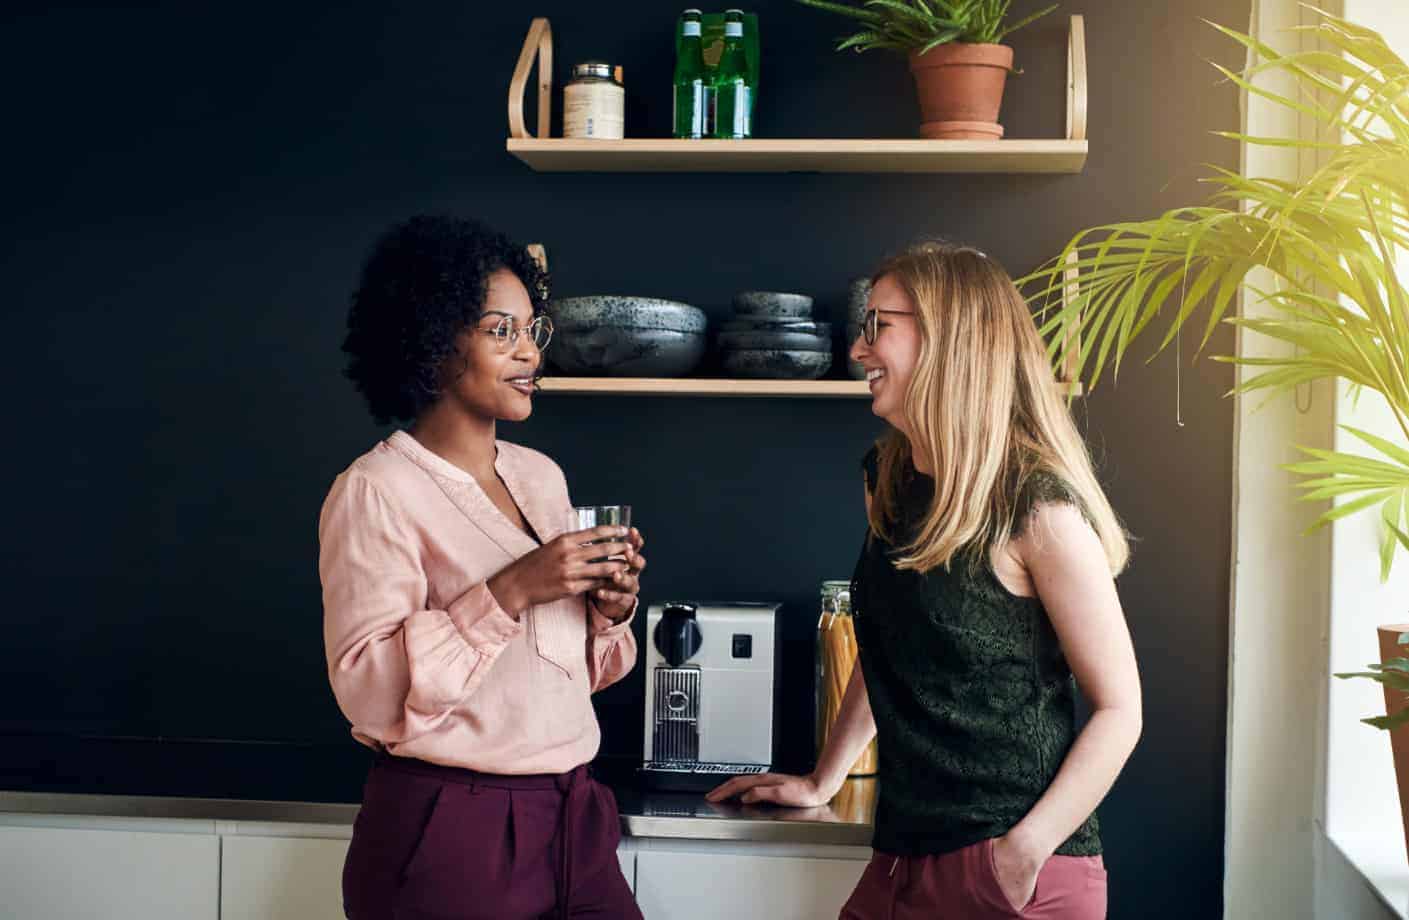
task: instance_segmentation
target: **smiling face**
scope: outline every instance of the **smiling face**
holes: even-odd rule
[[[921,344],[921,332],[915,303],[892,275],[884,275],[874,283],[867,305],[868,311],[877,311],[874,319],[876,331],[874,343],[868,343],[863,333],[852,345],[850,357],[865,367],[872,398],[872,412],[902,431],[906,431],[904,412],[905,395],[919,359]]]
[[[453,400],[467,413],[494,420],[521,421],[530,417],[535,386],[534,378],[544,358],[527,326],[534,318],[533,303],[524,285],[513,272],[502,268],[489,276],[482,317],[457,337],[456,346],[461,360],[451,359],[447,366],[444,399]],[[516,342],[502,344],[493,332],[506,317],[510,317],[519,333]]]

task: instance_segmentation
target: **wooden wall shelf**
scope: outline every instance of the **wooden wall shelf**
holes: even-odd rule
[[[870,399],[869,389],[865,381],[849,380],[794,380],[679,378],[546,377],[540,382],[543,394],[635,396],[648,396],[833,398]],[[1064,395],[1081,395],[1081,385],[1062,385]]]
[[[926,173],[1078,173],[1083,168],[1087,154],[1086,140],[832,140],[802,139],[698,140],[646,139],[605,140],[509,138],[506,145],[509,152],[538,172],[711,172]]]
[[[540,393],[567,395],[739,397],[764,398],[768,397],[865,399],[870,397],[868,384],[863,380],[794,380],[695,378],[562,377],[545,377],[540,382]],[[1069,382],[1076,357],[1073,352],[1058,373],[1058,387],[1064,397],[1079,397],[1085,394],[1081,382]],[[547,249],[540,243],[531,243],[525,248],[544,271],[548,269]],[[1075,267],[1068,267],[1064,297],[1075,297],[1077,281]],[[1074,265],[1076,253],[1068,254],[1068,265]]]
[[[1083,16],[1070,17],[1067,63],[1066,137],[1061,139],[949,140],[887,139],[792,139],[694,140],[630,138],[619,140],[550,138],[552,95],[552,35],[549,19],[533,19],[510,83],[508,99],[509,135],[506,150],[535,170],[546,172],[797,172],[876,173],[1076,173],[1082,170],[1087,156],[1086,119],[1087,80]],[[536,137],[528,132],[524,116],[524,96],[535,61],[538,69],[538,121]]]

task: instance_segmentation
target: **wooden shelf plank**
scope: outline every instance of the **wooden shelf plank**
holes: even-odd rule
[[[671,396],[764,397],[865,398],[869,398],[869,391],[864,381],[848,380],[797,380],[678,378],[623,378],[547,377],[541,381],[541,391],[546,394],[658,395]]]
[[[506,140],[507,151],[539,172],[818,172],[847,173],[1080,173],[1087,157],[1088,145],[1085,139],[935,140],[907,139],[770,139],[724,140],[636,139],[608,140],[512,138]]]
[[[637,396],[840,398],[870,398],[869,388],[863,380],[764,380],[689,378],[612,378],[546,377],[541,382],[541,391],[545,394]],[[1081,395],[1081,385],[1064,385],[1064,392],[1077,396]]]

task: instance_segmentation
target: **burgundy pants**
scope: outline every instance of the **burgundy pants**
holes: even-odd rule
[[[589,776],[585,766],[561,775],[501,776],[430,764],[412,759],[382,756],[370,771],[343,872],[344,911],[350,920],[533,920],[540,918],[600,918],[604,920],[642,920],[615,853],[620,838],[619,815],[612,793]]]
[[[1032,918],[1036,920],[1105,920],[1107,904],[1106,873],[1101,856],[1051,856],[1039,872],[1032,901],[1020,910],[1011,906],[999,885],[993,864],[993,840],[987,840],[959,850],[934,856],[898,857],[876,851],[838,920],[997,920],[1001,918]]]

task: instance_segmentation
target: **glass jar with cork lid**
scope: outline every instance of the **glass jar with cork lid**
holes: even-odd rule
[[[823,582],[821,590],[821,611],[818,624],[816,690],[816,749],[819,756],[840,711],[842,700],[857,662],[857,645],[851,608],[850,581],[830,580]],[[873,737],[848,771],[848,776],[873,776],[877,771],[877,742]]]

